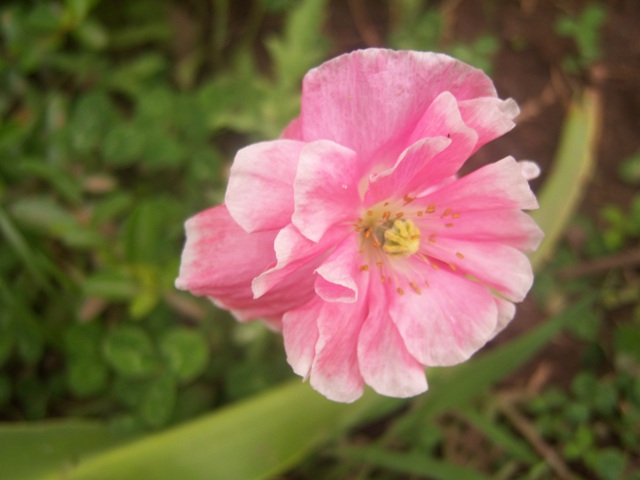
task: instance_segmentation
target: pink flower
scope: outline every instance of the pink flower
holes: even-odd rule
[[[295,372],[332,401],[352,402],[362,394],[365,382],[382,395],[409,397],[427,390],[424,367],[452,365],[468,359],[515,316],[514,302],[522,301],[534,281],[530,264],[523,252],[536,250],[543,233],[523,210],[538,207],[519,164],[510,156],[458,179],[455,175],[467,159],[484,144],[512,129],[518,109],[514,101],[498,99],[492,82],[482,72],[443,54],[367,49],[340,56],[310,71],[304,78],[301,114],[277,140],[254,144],[239,151],[232,166],[224,204],[205,211],[186,221],[187,239],[176,287],[209,297],[242,321],[262,319],[283,333],[288,360]]]

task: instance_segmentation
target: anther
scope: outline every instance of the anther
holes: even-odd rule
[[[457,268],[455,264],[451,263],[449,263],[449,267],[450,267],[452,271],[456,271]]]
[[[446,222],[445,227],[449,228],[454,226],[454,224],[452,223],[447,223]]]
[[[431,214],[429,213],[434,213],[436,209],[436,206],[434,204],[430,204],[425,211],[425,212]]]
[[[403,289],[399,288],[398,287],[397,292],[399,295],[403,295],[404,293]]]
[[[417,214],[419,216],[423,216],[423,212],[422,211],[418,211]]]
[[[464,259],[464,255],[460,252],[456,252],[456,256],[461,259]]]
[[[443,213],[441,217],[442,218],[443,218],[450,214],[451,213],[451,209],[447,208]]]
[[[419,289],[415,283],[411,282],[409,284],[412,288],[417,294],[421,294],[421,290]]]
[[[389,211],[385,211],[382,216],[383,219],[388,220],[390,218],[391,212]]]
[[[367,271],[369,270],[369,266],[365,264],[360,267],[360,271]]]
[[[400,212],[396,213],[395,217],[398,218],[400,218],[404,216],[404,213],[403,212]]]
[[[369,210],[366,212],[367,216],[371,216],[373,215],[373,211],[371,210]]]
[[[453,215],[452,213],[452,218],[459,218],[460,216],[460,214],[458,213],[454,213]]]

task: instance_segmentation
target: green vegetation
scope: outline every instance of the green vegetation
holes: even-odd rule
[[[0,471],[14,479],[138,478],[154,464],[157,478],[245,478],[328,478],[543,479],[554,478],[640,479],[640,280],[622,268],[635,257],[640,236],[640,195],[625,205],[609,203],[576,215],[594,168],[599,112],[592,92],[577,96],[568,112],[552,169],[539,191],[541,207],[535,218],[547,230],[547,241],[533,260],[539,272],[533,294],[544,322],[458,367],[429,372],[430,393],[408,401],[383,398],[369,392],[353,406],[331,403],[292,377],[279,336],[258,323],[240,325],[208,302],[174,290],[186,217],[223,200],[227,168],[236,150],[247,143],[277,136],[298,111],[300,81],[305,72],[334,53],[338,34],[322,30],[330,9],[326,0],[258,0],[248,15],[238,17],[230,0],[108,2],[97,0],[5,0],[0,6],[0,421]],[[459,40],[452,15],[433,2],[406,0],[390,3],[386,42],[389,47],[445,51],[490,72],[500,48],[512,48],[486,24],[472,39]],[[575,51],[565,56],[564,75],[584,74],[603,54],[600,32],[608,17],[604,2],[593,2],[579,12],[556,11],[555,33],[573,40]],[[537,356],[527,382],[512,375],[562,332],[572,366]],[[637,152],[619,165],[620,182],[638,186],[640,161]],[[488,0],[487,16],[496,12]]]

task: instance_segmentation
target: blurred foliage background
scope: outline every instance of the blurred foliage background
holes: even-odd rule
[[[640,70],[606,46],[612,31],[628,33],[624,17],[640,19],[634,2],[379,1],[277,0],[104,1],[96,0],[4,0],[0,6],[0,407],[1,445],[32,445],[39,437],[16,441],[15,422],[65,418],[101,420],[99,435],[138,439],[256,395],[292,378],[279,337],[257,323],[239,325],[208,302],[174,290],[186,217],[223,200],[228,167],[237,149],[251,142],[276,137],[299,110],[300,79],[308,69],[341,52],[365,46],[444,51],[496,75],[501,94],[523,102],[524,131],[480,152],[479,161],[495,160],[509,153],[534,157],[544,167],[546,181],[562,158],[555,155],[571,99],[587,89],[597,92],[615,81],[623,99]],[[565,478],[640,479],[640,255],[636,246],[640,235],[640,148],[637,137],[611,138],[580,130],[565,135],[579,147],[564,154],[582,165],[596,157],[608,161],[591,194],[579,183],[568,216],[555,225],[559,241],[548,247],[534,293],[516,320],[523,331],[587,297],[592,303],[574,312],[555,348],[517,376],[488,362],[481,391],[455,390],[465,408],[429,412],[430,394],[409,402],[390,403],[339,434],[256,478],[424,478]],[[528,58],[541,60],[528,65],[551,85],[551,93],[532,80],[519,91],[517,73]],[[510,18],[511,14],[546,28],[552,48]],[[614,161],[600,153],[607,141],[625,146]],[[588,125],[620,117],[608,111],[589,114]],[[90,435],[65,430],[60,436],[76,446]],[[565,172],[556,191],[567,191],[576,180]],[[20,467],[11,479],[45,477]],[[631,114],[638,118],[640,102],[631,96]],[[466,381],[458,374],[444,386]],[[286,436],[286,411],[280,423]],[[512,337],[501,340],[507,349]]]

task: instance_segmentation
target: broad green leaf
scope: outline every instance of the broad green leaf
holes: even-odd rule
[[[587,90],[581,99],[573,101],[564,124],[559,147],[553,163],[554,167],[538,195],[540,208],[531,214],[545,233],[545,237],[540,247],[530,258],[535,269],[549,259],[556,247],[573,213],[576,209],[590,179],[594,168],[594,159],[600,126],[601,116],[599,104],[600,98],[596,92]]]
[[[67,472],[66,480],[80,480],[114,478],[120,480],[151,478],[155,480],[173,480],[177,478],[238,480],[269,479],[289,468],[321,443],[362,419],[372,407],[391,408],[400,405],[400,401],[381,397],[369,392],[355,404],[347,405],[329,401],[313,390],[309,385],[296,381],[220,411],[111,451],[78,464],[75,470]],[[58,476],[52,474],[46,479],[57,480]]]
[[[105,357],[108,363],[119,373],[126,377],[133,378],[137,378],[146,377],[155,370],[158,364],[155,351],[151,340],[147,333],[141,328],[133,325],[122,325],[113,329],[107,336],[105,341],[104,350]]]
[[[188,382],[194,379],[204,371],[208,360],[208,346],[205,338],[200,332],[176,327],[168,332],[161,338],[159,346],[161,352],[167,361],[171,370],[178,378],[181,382]]]
[[[106,365],[98,359],[73,359],[68,362],[66,377],[67,383],[71,392],[78,397],[86,397],[94,395],[104,390],[107,386],[109,375],[109,371]]]
[[[49,474],[54,478],[64,478],[64,472],[74,467],[78,462],[82,462],[87,455],[95,453],[122,442],[122,439],[111,434],[105,426],[93,422],[69,421],[32,424],[0,424],[0,461],[2,478],[14,480],[38,480]]]

